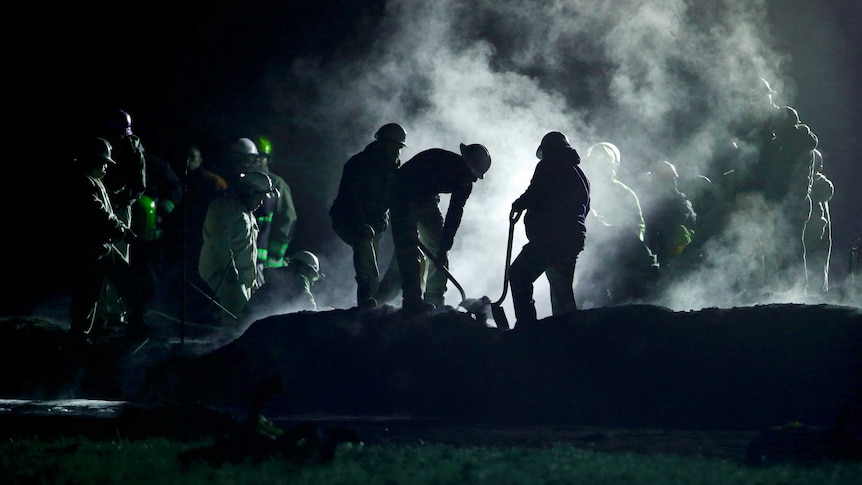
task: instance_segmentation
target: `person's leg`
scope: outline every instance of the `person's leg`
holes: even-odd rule
[[[372,238],[361,239],[353,248],[353,262],[356,273],[357,289],[357,305],[361,307],[373,307],[377,305],[375,298],[379,287],[379,280],[380,276],[377,261],[377,256],[379,245],[379,236],[376,235]]]
[[[444,218],[436,203],[423,208],[418,222],[419,238],[440,264],[448,267],[448,253],[440,251],[440,243],[444,221]],[[439,307],[444,305],[444,296],[447,289],[448,280],[444,272],[439,270],[433,262],[427,265],[428,269],[424,295],[424,301]]]
[[[387,304],[395,299],[401,286],[401,277],[396,255],[393,252],[388,266],[381,278],[375,298],[379,305]]]
[[[576,263],[576,258],[567,258],[555,262],[547,268],[545,272],[549,283],[552,314],[556,316],[571,312],[577,310],[573,289],[574,275]]]
[[[77,335],[85,335],[91,332],[96,315],[98,303],[105,281],[103,263],[99,261],[92,261],[83,271],[82,276],[78,280],[73,290],[72,295],[70,311],[71,322],[70,333]]]
[[[357,237],[354,228],[337,217],[332,219],[332,228],[338,237],[352,248],[353,254],[353,262],[357,287],[357,306],[376,306],[375,296],[377,292],[380,277],[377,259],[379,244],[379,235],[369,238]]]
[[[412,209],[405,204],[393,208],[391,214],[392,232],[395,249],[395,255],[401,276],[402,298],[402,307],[417,307],[421,305],[420,263],[418,245],[417,222]]]
[[[132,337],[146,337],[149,333],[148,327],[144,320],[144,315],[146,311],[146,300],[141,288],[138,275],[129,263],[118,252],[113,252],[107,257],[111,258],[111,273],[109,278],[116,286],[119,293],[126,305],[128,320],[126,324],[126,335]]]
[[[516,320],[516,325],[529,326],[537,321],[535,302],[533,298],[533,282],[545,271],[546,263],[544,254],[528,242],[510,265],[509,272],[509,281],[512,295],[512,299]]]

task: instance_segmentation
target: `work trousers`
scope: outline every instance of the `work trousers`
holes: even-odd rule
[[[421,202],[409,202],[398,204],[391,209],[392,232],[398,266],[401,275],[402,297],[404,301],[419,301],[422,297],[422,268],[424,259],[418,247],[418,242],[421,241],[427,249],[431,251],[441,265],[448,266],[448,254],[440,251],[440,242],[444,220],[438,205],[439,198]],[[427,276],[423,300],[436,306],[442,306],[447,288],[447,278],[444,272],[439,270],[433,262],[427,265]]]
[[[115,286],[126,307],[129,327],[143,327],[144,302],[139,286],[139,281],[129,263],[115,247],[111,245],[111,250],[105,255],[93,258],[81,268],[82,272],[81,276],[73,291],[70,311],[72,332],[88,333],[92,330],[101,294],[105,284],[109,282]]]
[[[534,283],[542,273],[545,273],[549,283],[552,314],[557,315],[568,313],[577,309],[573,288],[575,268],[580,249],[570,249],[562,250],[538,246],[532,243],[527,243],[510,266],[508,275],[512,294],[512,300],[517,323],[521,325],[528,325],[537,321],[535,302],[533,298]]]

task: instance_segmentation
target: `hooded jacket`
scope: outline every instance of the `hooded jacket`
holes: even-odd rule
[[[557,251],[583,250],[586,232],[585,220],[590,208],[590,184],[585,174],[579,166],[581,158],[573,147],[558,147],[554,149],[544,149],[544,156],[537,164],[529,186],[513,205],[516,210],[526,210],[524,221],[527,238],[531,243]]]

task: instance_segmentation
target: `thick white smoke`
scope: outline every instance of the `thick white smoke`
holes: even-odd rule
[[[273,90],[272,101],[297,129],[314,132],[319,141],[314,148],[288,148],[285,158],[316,167],[315,179],[297,182],[315,185],[315,200],[306,200],[326,226],[328,205],[334,198],[343,163],[367,144],[380,124],[397,121],[408,130],[408,146],[402,154],[403,162],[426,148],[439,147],[458,152],[458,143],[482,143],[489,149],[494,163],[486,177],[475,185],[450,257],[450,269],[471,299],[486,296],[496,301],[502,290],[510,205],[527,187],[536,163],[535,150],[544,133],[562,130],[582,155],[596,141],[610,141],[622,148],[621,178],[637,189],[649,164],[659,160],[673,161],[684,175],[711,174],[711,162],[727,150],[733,139],[732,128],[755,116],[768,103],[762,77],[779,93],[778,104],[792,104],[792,83],[782,72],[785,57],[772,47],[764,0],[696,0],[617,1],[577,0],[551,2],[442,0],[433,2],[393,0],[386,4],[385,17],[360,39],[369,44],[345,46],[326,58],[303,57],[286,66],[274,66],[267,81]],[[748,280],[758,277],[754,245],[777,245],[800,236],[801,226],[790,233],[764,233],[763,214],[755,202],[731,217],[732,225],[722,237],[709,241],[710,257],[699,270],[679,279],[658,302],[678,310],[796,300],[800,294],[771,294],[740,300]],[[332,236],[329,243],[317,249],[329,280],[319,299],[331,307],[346,308],[356,303],[350,248]],[[546,281],[541,277],[536,283],[536,301],[540,318],[551,314]],[[580,260],[578,274],[597,264],[605,271],[622,271],[612,260]],[[515,232],[513,258],[526,241],[521,222]],[[456,306],[461,297],[451,284],[446,303]],[[593,193],[593,207],[601,207],[603,194]],[[390,258],[389,247],[381,256],[383,267]],[[507,314],[513,315],[508,297]]]

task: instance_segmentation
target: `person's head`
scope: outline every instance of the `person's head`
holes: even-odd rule
[[[650,168],[649,175],[650,183],[659,188],[677,188],[677,181],[679,178],[679,174],[675,166],[670,162],[666,160],[654,162]]]
[[[491,157],[487,149],[482,144],[474,144],[466,145],[461,142],[460,147],[461,154],[466,166],[469,170],[469,173],[472,177],[474,182],[479,179],[483,179],[485,174],[489,169],[491,165]]]
[[[558,131],[547,132],[542,139],[539,146],[536,151],[536,156],[538,159],[542,159],[551,154],[560,152],[564,150],[571,150],[573,149],[566,135]]]
[[[111,144],[106,140],[102,138],[95,138],[80,148],[76,156],[76,161],[84,172],[93,178],[100,179],[105,176],[109,165],[114,165],[115,161],[111,158],[112,148]]]
[[[202,165],[203,161],[202,154],[199,148],[195,145],[190,145],[187,156],[187,171],[193,171],[197,169]]]
[[[278,192],[269,176],[265,173],[261,171],[252,171],[240,174],[236,186],[235,191],[243,202],[249,211],[254,211],[262,205],[265,199],[278,196]]]
[[[254,142],[248,138],[240,138],[231,145],[230,153],[231,161],[231,170],[235,173],[243,173],[250,169],[253,165],[259,161],[259,152]]]
[[[406,142],[406,131],[402,126],[396,123],[387,123],[378,129],[374,136],[375,140],[381,143],[387,151],[396,156],[399,155],[401,150],[407,147]]]
[[[105,120],[104,131],[106,138],[113,140],[117,140],[133,134],[132,129],[132,120],[129,113],[120,109],[109,112]]]
[[[266,172],[269,168],[269,164],[272,160],[273,152],[273,146],[271,140],[265,136],[259,136],[256,140],[256,144],[258,152],[258,161],[261,168]]]
[[[296,270],[307,277],[310,283],[314,284],[317,281],[325,276],[320,269],[320,263],[318,257],[314,254],[308,251],[300,251],[288,257],[288,264]]]
[[[605,172],[610,174],[611,178],[614,177],[621,161],[621,156],[619,148],[611,142],[600,142],[591,146],[587,151],[585,156],[587,168],[599,172]]]

